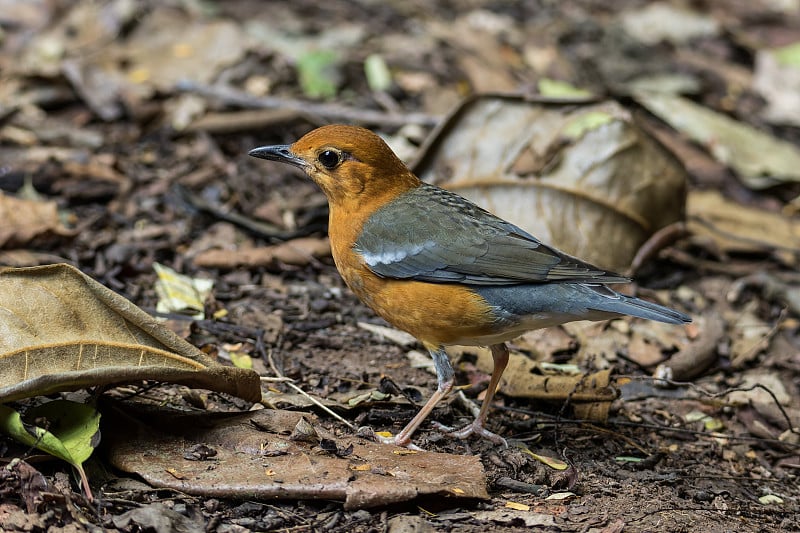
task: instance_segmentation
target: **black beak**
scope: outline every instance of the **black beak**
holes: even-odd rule
[[[275,145],[271,146],[264,146],[255,148],[249,151],[248,155],[259,158],[287,163],[300,168],[304,168],[308,165],[303,159],[293,154],[290,149],[290,145]]]

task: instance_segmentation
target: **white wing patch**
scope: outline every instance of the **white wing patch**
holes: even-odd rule
[[[360,250],[361,255],[368,266],[373,267],[377,265],[387,265],[400,262],[409,257],[417,254],[428,248],[436,246],[435,241],[427,241],[424,243],[411,246],[405,249],[401,249],[389,250],[378,253],[374,253],[366,250]]]

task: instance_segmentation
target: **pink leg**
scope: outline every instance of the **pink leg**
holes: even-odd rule
[[[488,389],[482,404],[478,415],[472,424],[468,425],[462,429],[451,432],[450,435],[459,438],[465,438],[472,434],[476,434],[497,444],[501,444],[507,447],[507,442],[501,437],[491,432],[485,428],[485,423],[496,391],[502,374],[507,365],[509,357],[508,347],[503,343],[490,346],[493,359],[493,370]]]
[[[449,393],[453,386],[454,378],[454,371],[447,355],[442,347],[430,347],[429,350],[432,357],[437,374],[437,379],[438,385],[437,389],[412,420],[392,439],[382,439],[382,442],[393,443],[399,446],[412,448],[415,446],[411,442],[411,437],[417,429],[435,407],[441,399]]]

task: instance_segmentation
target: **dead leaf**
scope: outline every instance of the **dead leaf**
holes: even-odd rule
[[[25,246],[36,237],[49,234],[64,236],[70,235],[70,231],[61,224],[58,214],[56,201],[38,201],[15,198],[0,192],[0,239],[0,248],[9,248]]]
[[[311,414],[266,409],[247,413],[193,413],[154,411],[135,412],[130,406],[116,405],[114,416],[104,417],[114,425],[104,430],[111,463],[123,471],[136,473],[152,485],[208,497],[272,499],[327,499],[343,501],[346,509],[367,508],[408,501],[419,497],[464,498],[487,498],[485,475],[478,456],[459,456],[423,451],[399,455],[394,453],[401,448],[366,441],[357,437],[338,438],[318,426],[314,429],[324,438],[333,439],[341,450],[353,445],[353,453],[345,457],[320,452],[314,443],[293,441],[287,435],[303,416],[314,422]],[[183,460],[184,451],[195,441],[212,446],[218,453],[215,457],[215,468],[210,469],[203,462]],[[166,468],[179,468],[184,479],[177,479],[166,472]],[[368,471],[358,467],[365,464],[373,465]],[[156,455],[148,450],[159,450]]]
[[[120,515],[111,517],[116,528],[146,531],[153,531],[157,533],[184,532],[201,531],[205,529],[205,521],[199,510],[187,507],[186,512],[188,516],[167,507],[163,503],[157,502],[137,507]]]
[[[210,21],[194,20],[183,12],[176,10],[158,9],[149,13],[137,24],[129,39],[115,43],[95,64],[100,68],[124,79],[128,87],[137,87],[149,96],[156,89],[167,91],[172,90],[177,82],[184,80],[192,80],[199,83],[210,83],[221,69],[236,62],[245,52],[245,42],[238,26],[232,21],[221,19]],[[118,72],[117,67],[123,61],[127,71]]]
[[[70,5],[64,16],[56,17],[56,24],[39,33],[30,42],[15,65],[23,74],[50,77],[59,75],[62,59],[75,55],[86,55],[87,50],[107,47],[119,34],[124,26],[140,14],[140,10],[144,7],[135,2],[110,2],[104,3],[78,2]]]
[[[515,510],[520,511],[528,511],[530,510],[530,506],[525,504],[520,503],[511,501],[507,501],[505,505],[506,508]]]
[[[741,122],[695,103],[683,97],[660,93],[640,93],[635,96],[637,101],[658,117],[691,139],[701,144],[717,159],[734,169],[744,184],[753,189],[761,189],[773,186],[782,182],[800,182],[800,149],[792,143],[782,140]]]
[[[686,175],[678,163],[654,140],[639,129],[628,112],[617,103],[530,101],[517,97],[487,95],[467,100],[428,138],[413,168],[422,179],[453,190],[528,231],[543,241],[590,262],[612,270],[626,270],[639,247],[653,232],[683,218]]]
[[[418,342],[415,337],[406,332],[390,327],[363,322],[358,322],[358,327],[373,333],[382,338],[389,340],[402,347],[410,347]]]
[[[684,44],[693,39],[713,36],[719,33],[720,25],[713,17],[681,7],[673,6],[665,2],[650,2],[640,9],[624,10],[620,17],[624,31],[645,45],[654,45],[664,41],[677,45]]]
[[[193,261],[196,266],[207,268],[224,268],[231,269],[241,267],[248,267],[271,266],[277,263],[282,263],[301,266],[307,264],[314,258],[326,257],[330,255],[330,244],[327,238],[308,237],[295,239],[277,245],[258,247],[244,247],[234,250],[213,249],[198,253]]]
[[[744,205],[726,198],[717,191],[706,191],[692,190],[688,196],[687,201],[688,226],[691,233],[698,236],[710,238],[718,249],[726,253],[766,253],[776,250],[785,250],[800,256],[800,218],[786,216],[766,210]]]
[[[518,89],[519,81],[513,76],[512,65],[521,65],[522,61],[512,47],[507,46],[500,35],[508,33],[515,25],[511,17],[483,9],[475,9],[452,21],[445,22],[434,20],[428,22],[427,27],[429,34],[460,49],[461,53],[457,54],[458,65],[468,78],[473,91],[477,93],[512,91]]]
[[[758,50],[755,56],[755,71],[753,79],[753,89],[760,93],[767,101],[767,105],[762,114],[764,118],[772,123],[785,125],[800,126],[800,58],[800,42],[782,48]],[[790,56],[787,61],[786,55]]]
[[[768,348],[771,341],[771,332],[773,328],[756,314],[759,304],[756,300],[752,300],[747,303],[743,309],[736,311],[736,316],[729,321],[730,327],[731,346],[730,363],[732,368],[741,369],[746,367]]]
[[[510,352],[508,364],[501,378],[499,390],[502,394],[517,398],[539,399],[556,402],[562,402],[569,400],[577,416],[583,419],[605,422],[612,402],[619,396],[618,391],[610,379],[611,369],[589,374],[566,375],[542,374],[539,363],[521,354]],[[487,373],[494,369],[490,350],[469,348],[471,352],[478,351],[477,365]],[[448,348],[448,354],[452,349]]]
[[[255,372],[220,365],[167,329],[159,322],[124,298],[69,265],[58,264],[39,267],[0,269],[0,401],[4,402],[66,390],[151,379],[178,383],[237,395],[249,401],[259,401],[261,397],[259,376]]]
[[[536,529],[541,529],[551,527],[556,527],[556,523],[555,516],[549,514],[513,509],[506,508],[484,511],[478,511],[471,514],[476,520],[512,527],[519,527],[519,524],[523,524],[525,528]]]

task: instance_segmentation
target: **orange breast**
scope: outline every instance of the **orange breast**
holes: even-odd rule
[[[331,204],[329,226],[332,254],[338,270],[351,290],[380,316],[396,327],[409,333],[424,343],[435,345],[464,344],[484,344],[475,340],[495,333],[495,322],[490,309],[482,298],[465,287],[457,284],[442,284],[381,278],[370,271],[358,254],[353,251],[353,245],[363,226],[364,220],[382,203],[391,199],[390,194],[387,198],[373,199],[375,205],[368,205],[364,200],[353,205]]]
[[[480,297],[465,287],[455,284],[440,284],[403,280],[385,279],[377,276],[357,260],[357,255],[351,252],[351,258],[338,257],[337,266],[346,283],[357,296],[380,316],[396,327],[410,333],[424,343],[435,345],[466,344],[483,344],[476,340],[494,333],[495,322],[490,309]]]

